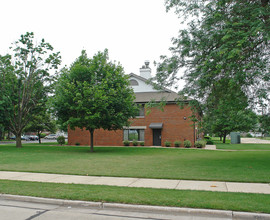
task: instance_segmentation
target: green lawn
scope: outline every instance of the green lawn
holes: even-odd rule
[[[270,152],[270,144],[216,144],[217,149],[221,149],[234,150],[269,150]]]
[[[262,137],[264,138],[259,138],[265,140],[270,140],[270,137]]]
[[[230,144],[230,140],[226,139],[226,144],[222,143],[218,137],[212,137],[211,139],[213,140],[215,145],[216,145],[217,149],[234,150],[269,150],[270,152],[270,144]]]
[[[0,180],[0,193],[19,195],[23,195],[40,197],[66,199],[73,200],[95,201],[124,203],[129,204],[138,204],[163,206],[184,207],[199,208],[216,209],[242,211],[270,213],[270,196],[261,194],[230,193],[224,192],[212,192],[200,191],[178,190],[160,189],[140,188],[133,188],[125,187],[89,185],[71,184],[43,183],[18,181]]]
[[[233,181],[246,182],[270,182],[270,151],[210,151],[202,149],[149,148],[135,147],[95,147],[95,153],[89,153],[89,147],[75,146],[48,146],[44,145],[26,144],[22,149],[18,149],[11,145],[0,145],[0,170],[37,172],[84,175],[133,177],[152,178],[180,179],[203,180]]]

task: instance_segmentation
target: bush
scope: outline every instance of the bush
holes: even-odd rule
[[[144,141],[140,142],[140,146],[144,146],[146,144],[143,142]]]
[[[123,143],[124,146],[129,146],[130,144],[131,143],[127,140],[123,141]]]
[[[204,139],[211,139],[211,137],[209,136],[204,136]]]
[[[133,140],[132,144],[133,142],[133,146],[138,146],[138,141],[134,140]]]
[[[247,133],[246,137],[252,138],[253,136],[249,133]]]
[[[58,144],[62,145],[65,144],[65,137],[64,136],[61,136],[57,137],[57,140]]]
[[[166,147],[170,147],[171,146],[171,142],[169,141],[165,141],[164,143]]]
[[[175,141],[174,144],[175,147],[180,147],[181,143],[181,141]]]
[[[197,148],[201,148],[205,147],[206,143],[206,141],[202,140],[198,141],[196,141],[195,144],[196,149]]]
[[[43,138],[47,135],[45,133],[41,133],[40,136],[40,138]]]
[[[209,145],[214,145],[214,142],[211,140],[207,140],[206,144]]]
[[[189,140],[185,140],[184,143],[184,147],[186,148],[190,148],[191,146],[191,142]]]
[[[75,143],[76,146],[80,146],[80,143],[78,142]]]

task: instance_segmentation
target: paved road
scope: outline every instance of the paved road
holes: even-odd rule
[[[167,213],[163,213],[136,212],[129,210],[106,209],[83,207],[79,207],[65,206],[50,204],[46,204],[30,202],[26,202],[10,200],[0,199],[0,220],[46,220],[50,219],[65,220],[82,220],[86,219],[97,220],[141,220],[179,220],[177,219],[186,220],[204,220],[211,219],[209,220],[220,219],[225,220],[233,218],[231,217],[219,217],[212,215],[214,214],[209,215],[195,214]]]
[[[41,142],[43,143],[58,142],[55,140],[45,139],[41,139]],[[0,141],[0,145],[3,144],[14,144],[17,142],[13,141],[9,141],[5,142],[6,141]],[[39,141],[22,141],[23,145],[25,143],[39,143]]]

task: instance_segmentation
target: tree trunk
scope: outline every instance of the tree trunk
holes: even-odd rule
[[[39,131],[38,134],[39,144],[41,144],[41,133]]]
[[[94,129],[91,128],[89,131],[90,133],[90,137],[91,135],[90,140],[90,144],[91,142],[90,147],[90,151],[91,153],[94,152],[93,144],[93,140],[94,136],[93,138],[94,133]]]
[[[226,134],[227,136],[226,132],[224,132],[223,137],[223,143],[226,143]]]
[[[16,137],[16,148],[22,148],[21,138],[21,134],[17,134]]]
[[[222,141],[222,136],[220,134],[220,141]]]

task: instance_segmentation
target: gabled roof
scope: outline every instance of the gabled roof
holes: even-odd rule
[[[160,87],[163,89],[161,90],[156,89],[156,91],[146,92],[135,92],[136,99],[135,100],[136,103],[146,103],[152,101],[158,102],[163,101],[165,101],[171,103],[175,103],[178,101],[190,101],[190,99],[184,99],[175,92],[164,87]],[[130,72],[129,77],[133,77],[146,83],[147,84],[154,85],[154,83],[150,82],[146,79],[145,78],[140,76]]]
[[[129,77],[133,77],[138,79],[146,83],[147,84],[154,86],[155,86],[155,83],[151,82],[149,82],[149,80],[136,74],[132,73],[131,74],[130,72]],[[163,91],[172,92],[174,91],[168,89],[164,87],[161,87]],[[159,92],[159,90],[156,91]]]

